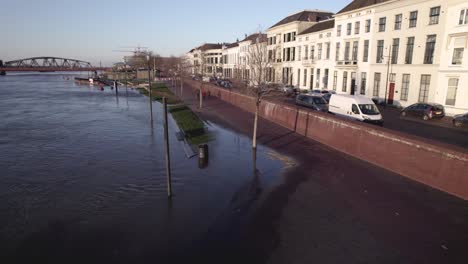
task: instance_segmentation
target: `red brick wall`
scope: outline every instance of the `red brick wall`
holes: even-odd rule
[[[329,114],[297,109],[295,107],[278,103],[265,101],[261,103],[260,115],[264,118],[331,147],[345,153],[397,173],[419,182],[468,200],[468,153],[454,150],[447,146],[425,143],[420,138],[391,131],[375,126],[339,119]],[[212,94],[231,104],[253,113],[255,109],[253,98],[210,85],[204,85]]]

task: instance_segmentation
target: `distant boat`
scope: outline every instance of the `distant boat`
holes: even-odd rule
[[[86,84],[98,86],[112,86],[111,82],[98,78],[82,78],[76,77],[74,78],[75,82],[76,82],[80,84]]]

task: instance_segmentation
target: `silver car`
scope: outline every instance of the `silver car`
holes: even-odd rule
[[[301,94],[296,97],[296,104],[299,105],[310,108],[317,111],[328,112],[328,104],[326,100],[324,99],[322,95],[315,95]]]

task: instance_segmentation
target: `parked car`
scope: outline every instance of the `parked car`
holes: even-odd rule
[[[464,113],[466,114],[462,114],[454,116],[452,122],[455,127],[468,127],[468,113]]]
[[[280,91],[285,93],[288,94],[295,94],[297,93],[297,89],[294,86],[290,85],[281,85],[279,88]]]
[[[341,116],[368,123],[383,125],[383,118],[379,111],[377,107],[372,100],[364,96],[342,95],[333,94],[330,99],[329,106],[329,112],[336,115]]]
[[[439,104],[429,103],[417,103],[404,108],[401,112],[401,116],[404,117],[410,116],[421,117],[424,121],[430,120],[434,118],[438,118],[440,119],[444,117],[445,115],[445,110],[443,106]]]
[[[336,92],[332,90],[325,90],[316,89],[312,90],[308,93],[315,94],[336,94]]]
[[[324,100],[322,96],[318,95],[313,95],[301,94],[296,97],[296,104],[299,105],[307,107],[317,111],[328,112],[328,104],[326,100]]]
[[[323,90],[322,93],[322,97],[328,102],[329,102],[332,95],[335,94],[336,94],[336,92],[331,90]]]

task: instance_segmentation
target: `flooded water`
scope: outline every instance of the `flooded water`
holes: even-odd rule
[[[222,243],[224,234],[232,228],[233,215],[249,212],[280,180],[283,164],[277,154],[260,145],[257,163],[261,175],[253,176],[250,139],[213,124],[207,124],[216,139],[209,143],[210,156],[209,167],[199,170],[197,158],[188,159],[181,144],[174,134],[178,130],[172,118],[169,126],[172,164],[174,197],[170,202],[166,195],[166,185],[161,108],[159,103],[154,104],[155,124],[152,130],[150,124],[148,99],[129,89],[127,94],[123,86],[119,90],[120,96],[116,99],[115,92],[107,88],[103,92],[93,87],[79,86],[59,74],[0,75],[0,256],[4,263],[169,263],[161,258],[174,258],[191,252],[202,246],[207,238]]]

